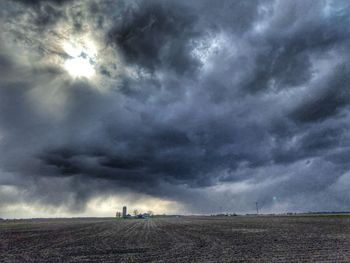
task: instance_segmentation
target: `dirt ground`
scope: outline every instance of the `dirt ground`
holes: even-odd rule
[[[61,219],[0,221],[0,262],[167,262],[300,262],[350,262],[350,217],[342,216],[310,216],[306,217],[298,216],[278,217],[258,216],[238,216],[236,217],[188,217],[129,220],[115,219]]]

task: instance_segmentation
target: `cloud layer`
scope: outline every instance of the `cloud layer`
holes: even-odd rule
[[[349,76],[349,15],[350,7],[347,1],[208,1],[78,1],[18,1],[1,2],[0,69],[0,213],[9,207],[23,202],[63,208],[73,215],[85,210],[91,200],[115,195],[140,196],[178,203],[182,210],[176,212],[205,213],[225,211],[250,212],[258,200],[264,211],[349,210],[350,195],[343,186],[350,183],[349,175]],[[93,62],[97,74],[91,79],[71,77],[62,65],[70,56],[62,46],[65,41],[93,41],[97,48],[97,60]],[[15,189],[15,196],[7,189]]]

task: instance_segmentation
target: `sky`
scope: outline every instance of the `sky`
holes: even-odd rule
[[[205,214],[226,212],[253,213],[256,201],[262,213],[274,213],[314,211],[350,211],[350,64],[350,1],[312,0],[267,1],[155,0],[1,0],[0,5],[0,218],[95,216],[112,216],[124,205],[143,212],[151,210],[156,213]]]

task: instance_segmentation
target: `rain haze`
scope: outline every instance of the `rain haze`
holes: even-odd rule
[[[262,213],[321,211],[350,211],[350,205],[350,80],[350,2],[341,0],[291,1],[189,1],[55,0],[45,1],[23,0],[1,0],[0,5],[0,217],[8,218],[92,216],[111,216],[124,205],[144,211],[152,210],[156,213],[179,214],[206,214],[227,212],[253,213],[257,201]]]

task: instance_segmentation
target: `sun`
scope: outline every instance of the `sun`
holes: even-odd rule
[[[75,78],[92,78],[95,74],[95,68],[97,56],[96,46],[90,41],[67,41],[63,43],[63,48],[66,53],[68,57],[64,62],[63,66],[70,75]]]

